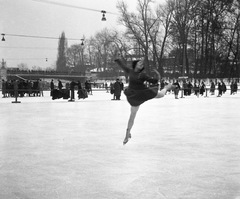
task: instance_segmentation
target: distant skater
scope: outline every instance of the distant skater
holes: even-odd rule
[[[142,104],[146,101],[155,98],[160,98],[164,97],[167,91],[175,88],[176,87],[168,83],[160,92],[159,90],[159,86],[158,82],[160,78],[160,75],[157,70],[154,70],[158,77],[154,78],[148,75],[144,72],[144,59],[140,60],[136,60],[132,62],[132,69],[127,67],[121,59],[115,59],[115,61],[129,76],[129,84],[127,88],[125,89],[124,93],[126,96],[128,101],[131,106],[131,110],[126,132],[126,135],[123,142],[124,145],[128,142],[131,137],[131,133],[130,132],[134,123],[135,118],[141,104]],[[154,85],[150,86],[152,87],[147,87],[144,82],[148,82]]]

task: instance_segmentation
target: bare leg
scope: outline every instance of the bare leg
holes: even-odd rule
[[[170,90],[175,89],[175,86],[171,84],[166,85],[162,90],[160,90],[155,98],[160,98],[164,97],[167,91]]]
[[[123,144],[126,144],[131,137],[131,133],[130,132],[134,123],[134,122],[137,112],[138,111],[140,106],[131,106],[131,111],[130,116],[128,121],[128,125],[127,127],[125,139],[124,138]]]

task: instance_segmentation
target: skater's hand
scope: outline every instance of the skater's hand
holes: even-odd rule
[[[117,59],[121,60],[122,58],[121,53],[116,51],[114,54],[114,55],[113,59],[115,60],[119,60]]]

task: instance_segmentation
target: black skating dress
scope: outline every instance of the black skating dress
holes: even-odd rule
[[[155,98],[158,92],[159,88],[157,82],[158,84],[158,79],[150,77],[146,73],[142,72],[136,72],[132,69],[128,68],[120,59],[116,59],[115,61],[129,76],[129,83],[128,87],[124,90],[124,94],[126,95],[128,101],[131,106],[138,106],[145,102],[146,101]],[[148,88],[145,84],[146,81],[152,84],[154,85]]]

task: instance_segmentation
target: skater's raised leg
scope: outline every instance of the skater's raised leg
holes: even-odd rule
[[[167,91],[169,90],[173,90],[177,87],[176,86],[171,84],[167,84],[162,90],[160,90],[155,98],[160,98],[164,97]]]

